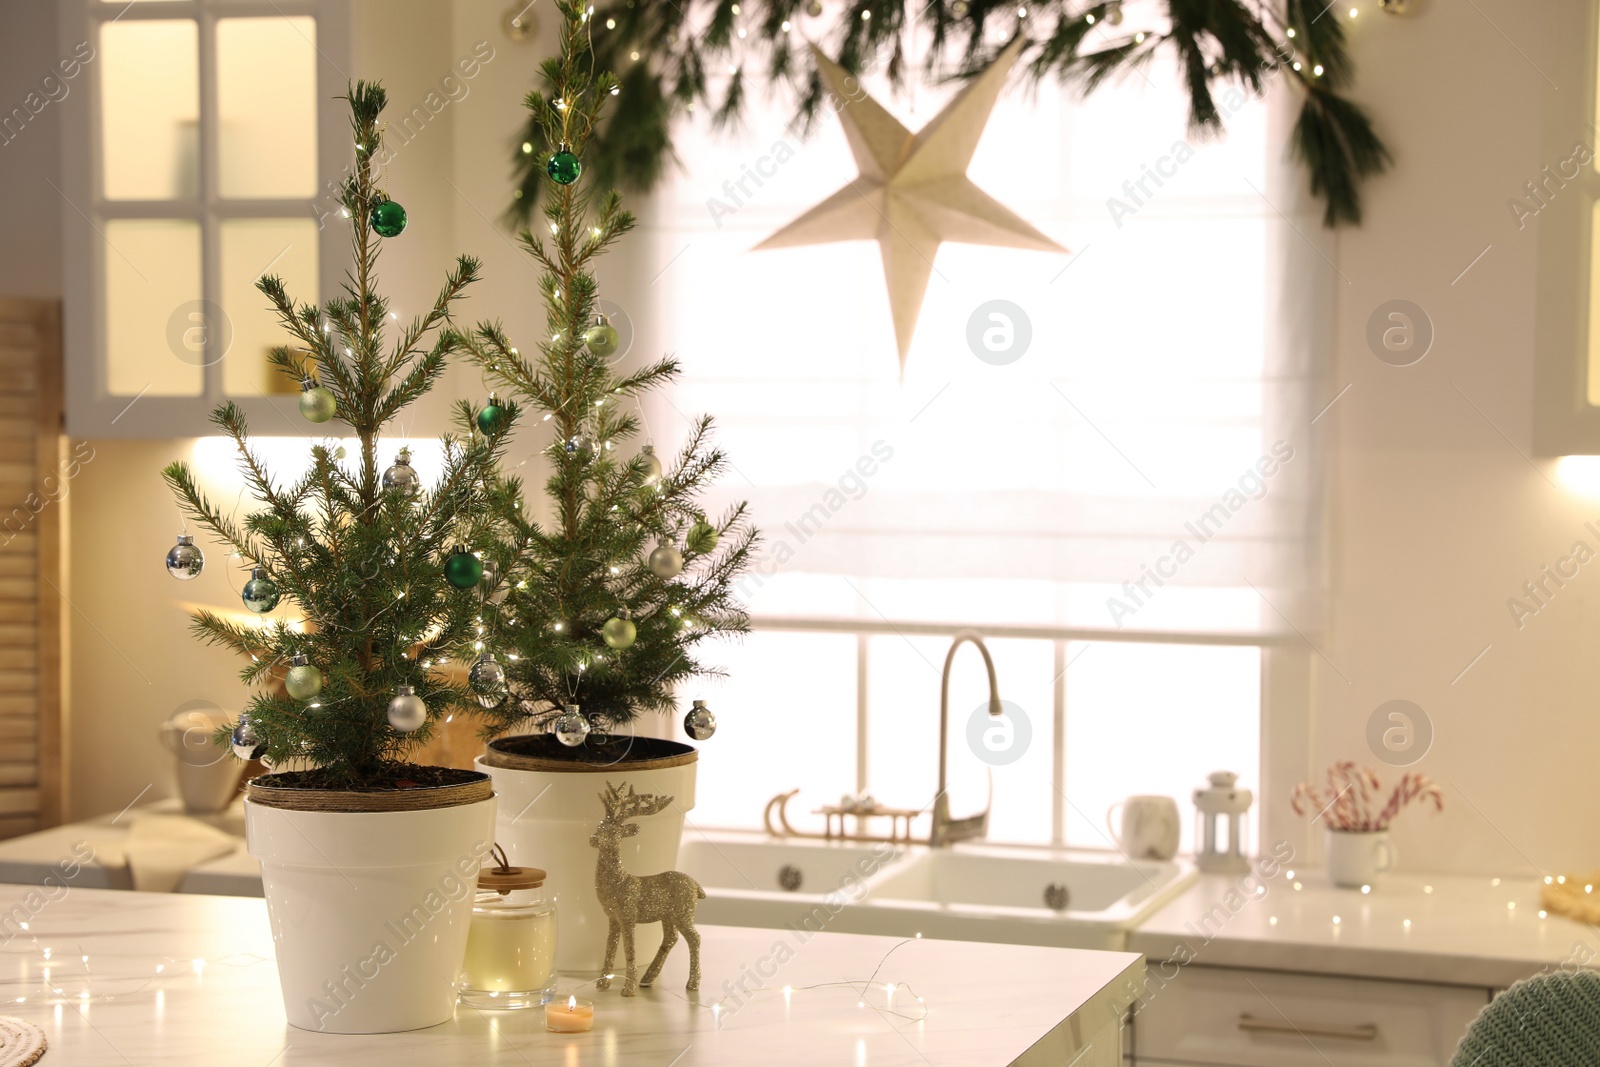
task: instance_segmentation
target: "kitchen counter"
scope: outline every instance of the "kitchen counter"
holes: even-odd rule
[[[44,1028],[51,1046],[44,1062],[88,1067],[166,1062],[251,1067],[327,1064],[382,1067],[555,1063],[568,1067],[713,1067],[855,1065],[879,1067],[1119,1067],[1118,1026],[1144,968],[1135,954],[817,933],[703,926],[703,990],[685,995],[686,950],[673,952],[657,987],[625,1000],[617,989],[581,993],[596,1004],[596,1028],[589,1034],[563,1035],[544,1032],[541,1011],[484,1012],[460,1006],[452,1022],[402,1035],[332,1036],[291,1029],[285,1024],[264,900],[58,887],[53,903],[38,888],[0,886],[0,929],[4,929],[4,1011]]]
[[[60,878],[61,864],[82,861],[69,881],[74,888],[135,889],[134,860],[130,855],[134,827],[142,822],[183,816],[234,838],[223,853],[192,862],[180,861],[173,892],[261,897],[262,889],[259,864],[245,850],[243,801],[241,797],[215,815],[187,815],[177,798],[169,798],[81,822],[66,824],[0,842],[0,883],[43,884],[48,877]]]
[[[1157,973],[1156,961],[1175,960],[1206,966],[1233,967],[1500,988],[1546,969],[1600,963],[1600,935],[1591,927],[1553,915],[1542,917],[1537,880],[1443,875],[1394,875],[1369,893],[1332,887],[1321,870],[1294,870],[1259,885],[1249,877],[1204,875],[1130,933],[1128,949],[1146,954]]]

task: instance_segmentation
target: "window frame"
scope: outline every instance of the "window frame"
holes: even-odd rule
[[[67,433],[82,437],[165,438],[214,434],[208,415],[218,403],[230,398],[262,426],[294,414],[295,396],[226,396],[223,387],[223,360],[208,357],[200,396],[113,395],[108,388],[105,300],[106,242],[100,237],[108,221],[131,219],[195,220],[201,227],[201,299],[221,304],[221,226],[225,220],[259,218],[318,218],[317,206],[327,193],[326,183],[348,160],[348,135],[339,99],[346,87],[340,69],[350,68],[350,0],[117,0],[76,0],[61,11],[60,44],[67,54],[82,41],[89,41],[99,59],[101,25],[114,21],[191,19],[198,24],[199,104],[199,196],[189,200],[107,200],[102,194],[101,63],[86,62],[78,91],[85,94],[87,106],[63,109],[62,186],[64,313]],[[218,191],[216,27],[223,18],[312,17],[317,23],[317,190],[312,198],[222,198]],[[344,269],[345,248],[324,226],[318,243],[319,302]]]
[[[953,637],[959,631],[977,632],[986,640],[1009,639],[1048,641],[1054,645],[1055,676],[1052,689],[1051,782],[1053,789],[1050,842],[1045,845],[999,841],[1007,847],[1086,850],[1066,843],[1068,787],[1067,645],[1072,642],[1115,642],[1136,644],[1258,648],[1261,652],[1259,782],[1244,783],[1258,792],[1250,817],[1257,822],[1262,851],[1270,851],[1276,842],[1287,841],[1299,856],[1309,856],[1312,843],[1309,824],[1290,809],[1288,799],[1296,782],[1310,779],[1314,650],[1302,635],[1291,631],[1241,634],[1012,625],[933,623],[919,621],[760,615],[750,618],[753,632],[850,634],[856,637],[855,791],[870,795],[870,637],[880,635]],[[1181,810],[1187,810],[1188,797],[1177,796]],[[749,829],[706,825],[710,829]],[[1108,838],[1106,851],[1115,848]]]
[[[1533,454],[1539,457],[1600,454],[1600,407],[1588,402],[1593,321],[1600,311],[1590,300],[1595,271],[1595,211],[1600,198],[1600,161],[1592,160],[1538,212],[1536,236],[1539,243],[1535,303]],[[1539,162],[1554,167],[1571,155],[1575,142],[1583,141],[1593,153],[1600,148],[1595,126],[1600,107],[1600,1],[1575,0],[1566,12],[1546,12],[1547,42],[1541,61],[1555,85],[1583,85],[1584,92],[1552,94],[1541,110]],[[1570,32],[1575,23],[1583,28],[1581,33]],[[1516,196],[1526,204],[1525,192]]]

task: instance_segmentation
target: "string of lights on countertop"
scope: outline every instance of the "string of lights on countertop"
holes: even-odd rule
[[[890,957],[900,948],[921,938],[920,932],[915,937],[903,939],[890,948],[881,958],[871,974],[865,979],[838,980],[798,986],[789,984],[778,987],[763,985],[750,989],[744,989],[707,1005],[664,986],[656,991],[675,997],[698,1010],[709,1012],[718,1025],[742,1008],[745,1002],[763,994],[783,996],[787,1007],[794,994],[837,988],[849,988],[856,996],[856,1007],[863,1010],[869,1008],[881,1014],[895,1017],[911,1022],[922,1022],[930,1014],[925,1001],[907,982],[879,982],[879,976]],[[621,975],[609,974],[558,992],[553,997],[557,1000],[569,997],[595,986],[602,978],[615,980]],[[893,1007],[896,995],[902,995],[917,1005],[913,1012],[903,1011]],[[873,995],[882,993],[882,1006],[873,1002]],[[731,1007],[726,1006],[732,1000],[740,1002]]]
[[[18,951],[15,942],[0,946],[0,961],[18,961],[24,974],[11,978],[0,977],[0,1004],[74,1006],[127,1000],[144,995],[159,996],[167,986],[183,979],[202,978],[209,966],[249,967],[273,961],[252,953],[233,953],[213,958],[189,958],[99,953],[93,959],[79,949],[44,944],[34,936],[24,950]],[[920,938],[920,934],[891,946],[866,979],[840,980],[797,986],[763,987],[746,990],[706,1005],[662,986],[659,990],[711,1015],[718,1023],[740,1009],[745,1001],[761,994],[782,994],[787,1005],[794,994],[846,987],[856,995],[857,1007],[913,1022],[921,1022],[930,1014],[925,1001],[908,982],[885,982],[878,979],[890,956],[901,947]],[[594,987],[598,977],[554,994],[558,1000]],[[894,1007],[897,995],[917,1006],[907,1012]],[[736,998],[740,1003],[731,1008],[725,1005]],[[128,966],[125,972],[115,967],[118,963]],[[110,962],[111,970],[96,970]],[[881,994],[882,1003],[875,1003],[875,994]]]
[[[127,1000],[144,994],[159,995],[167,985],[181,979],[203,977],[206,968],[213,966],[247,967],[272,962],[270,958],[242,952],[211,958],[98,953],[94,958],[78,949],[43,944],[35,937],[26,951],[19,952],[12,943],[0,947],[0,960],[15,960],[23,966],[19,977],[0,977],[0,1004],[79,1005]],[[99,971],[95,965],[111,965],[111,970]],[[127,966],[125,972],[119,970],[118,964]],[[26,931],[27,923],[18,923]]]

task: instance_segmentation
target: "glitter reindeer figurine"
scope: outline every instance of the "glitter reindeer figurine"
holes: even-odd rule
[[[674,797],[650,794],[638,795],[630,784],[624,791],[610,782],[600,796],[606,815],[590,838],[590,845],[598,850],[595,880],[597,898],[608,917],[609,927],[602,977],[595,984],[601,990],[609,987],[619,936],[623,944],[626,962],[626,975],[621,995],[634,997],[639,986],[651,987],[681,932],[691,951],[687,990],[698,990],[700,981],[700,936],[693,923],[698,899],[706,897],[703,889],[691,876],[673,870],[641,877],[629,874],[621,865],[620,839],[636,834],[639,827],[627,820],[659,812],[671,804]],[[641,979],[636,979],[634,928],[637,923],[658,922],[662,923],[662,945]]]

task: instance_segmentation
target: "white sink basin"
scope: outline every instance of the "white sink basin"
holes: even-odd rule
[[[691,832],[683,840],[678,867],[697,878],[708,892],[697,913],[700,921],[717,924],[848,932],[1070,947],[1124,949],[1129,931],[1196,878],[1192,866],[1182,862],[1130,861],[1108,853],[965,844],[949,849],[778,839],[759,833]]]
[[[818,895],[845,890],[865,880],[906,849],[900,846],[782,840],[758,835],[702,834],[691,831],[685,834],[680,847],[679,869],[697,879],[709,892],[712,888],[757,893]]]
[[[845,902],[863,898],[869,878],[905,853],[904,846],[775,839],[763,834],[689,831],[683,838],[677,868],[696,878],[708,894],[697,908],[697,920],[710,924],[774,928],[803,924],[815,913],[830,917]]]
[[[1015,852],[994,847],[976,847],[922,852],[873,883],[873,899],[913,900],[946,907],[994,910],[1040,919],[1065,918],[1108,920],[1127,917],[1182,873],[1176,864],[1151,861],[1130,861],[1114,855]]]

